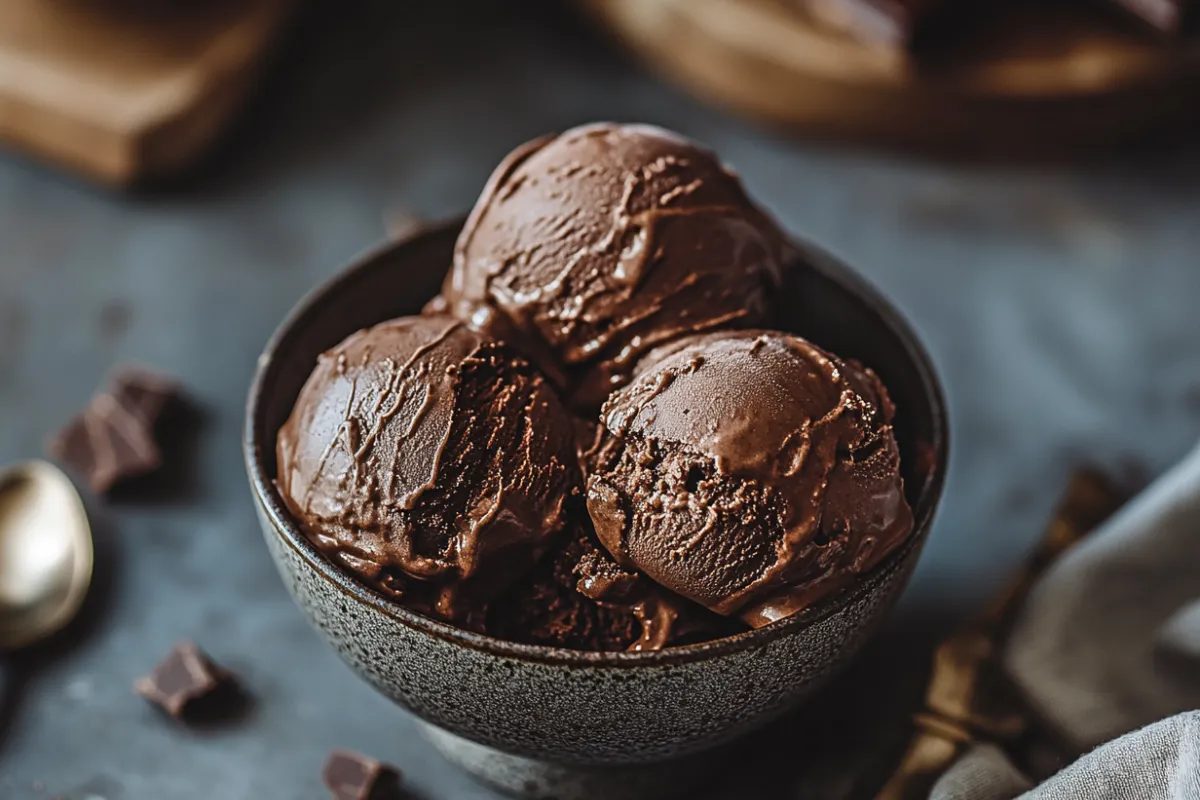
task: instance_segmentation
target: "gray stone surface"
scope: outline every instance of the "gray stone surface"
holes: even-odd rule
[[[238,451],[242,404],[256,355],[277,322],[304,291],[382,235],[382,209],[401,206],[434,217],[462,212],[504,151],[535,134],[596,118],[650,121],[681,130],[715,146],[786,225],[846,258],[890,293],[923,335],[942,371],[953,413],[952,473],[939,521],[913,586],[882,640],[815,706],[751,741],[730,763],[713,797],[741,797],[738,780],[754,764],[778,797],[834,797],[882,760],[920,686],[929,642],[986,597],[1034,541],[1071,469],[1084,461],[1158,473],[1200,436],[1200,157],[1172,152],[1068,168],[950,165],[793,142],[712,110],[647,76],[550,2],[533,5],[457,0],[419,4],[379,2],[327,4],[304,23],[248,118],[209,164],[175,188],[116,197],[10,158],[0,168],[0,463],[39,456],[46,436],[80,406],[114,363],[142,361],[181,377],[206,413],[185,474],[143,497],[94,506],[101,543],[101,574],[85,620],[65,638],[35,652],[4,657],[8,706],[0,739],[0,796],[8,800],[163,800],[325,797],[316,776],[329,747],[358,748],[402,765],[416,798],[489,798],[493,795],[449,769],[417,735],[415,722],[360,683],[292,608],[259,537]],[[131,694],[130,684],[180,637],[192,637],[243,676],[258,701],[239,723],[196,731],[179,727]]]

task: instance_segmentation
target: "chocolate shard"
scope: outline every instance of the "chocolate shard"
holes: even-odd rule
[[[355,752],[335,749],[328,757],[322,771],[323,784],[331,791],[334,800],[385,800],[398,797],[401,774],[396,768]]]
[[[156,435],[158,424],[166,410],[181,393],[176,383],[149,370],[139,367],[124,367],[114,374],[105,389],[95,395],[84,411],[59,432],[49,444],[50,453],[85,477],[92,491],[102,495],[123,479],[150,473],[162,465],[162,457]]]
[[[232,675],[213,662],[191,641],[182,641],[177,644],[163,661],[147,676],[138,679],[133,686],[135,692],[161,707],[174,717],[182,718],[194,702],[210,696],[232,682]]]
[[[111,379],[112,391],[131,412],[147,422],[155,422],[162,416],[171,402],[181,396],[181,390],[177,383],[166,377],[143,367],[135,366],[125,366],[116,372]]]

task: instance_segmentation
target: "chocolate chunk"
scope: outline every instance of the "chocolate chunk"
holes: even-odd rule
[[[384,800],[398,796],[401,773],[395,768],[363,755],[351,751],[335,750],[329,755],[322,772],[323,781],[335,800]]]
[[[177,644],[168,655],[153,671],[149,676],[139,678],[134,685],[135,692],[160,706],[175,718],[182,718],[194,702],[210,696],[232,682],[230,674],[215,664],[192,642],[184,641]]]
[[[117,372],[104,390],[95,395],[87,407],[52,440],[49,446],[50,453],[84,476],[94,493],[105,493],[123,479],[149,473],[161,466],[162,458],[156,434],[159,422],[170,405],[180,394],[178,385],[144,368],[126,367]]]

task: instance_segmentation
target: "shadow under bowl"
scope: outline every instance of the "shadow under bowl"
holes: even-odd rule
[[[826,254],[800,243],[804,266],[796,270],[782,297],[783,326],[846,358],[856,358],[880,374],[898,408],[895,424],[915,529],[908,542],[855,585],[803,612],[765,627],[714,641],[649,653],[582,652],[511,643],[472,633],[415,613],[377,593],[325,558],[296,525],[275,488],[275,439],[319,355],[355,331],[395,317],[415,314],[439,290],[462,220],[428,228],[366,254],[302,301],[278,329],[261,357],[249,397],[244,446],[248,472],[267,545],[295,602],[352,668],[384,694],[426,722],[432,740],[450,758],[493,785],[529,796],[562,798],[660,796],[681,785],[677,771],[662,767],[732,740],[796,707],[854,655],[896,602],[912,572],[928,534],[943,484],[948,447],[944,400],[928,356],[898,312],[869,284]]]

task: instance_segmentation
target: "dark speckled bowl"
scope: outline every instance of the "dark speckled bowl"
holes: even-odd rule
[[[798,705],[853,656],[895,603],[911,573],[928,534],[943,483],[947,452],[947,427],[943,399],[928,357],[901,316],[870,285],[829,257],[803,245],[812,266],[801,271],[785,293],[788,327],[843,356],[859,359],[880,373],[898,408],[896,427],[917,528],[909,541],[857,585],[803,613],[758,630],[707,643],[649,653],[590,653],[510,643],[470,633],[419,615],[382,597],[325,559],[293,522],[275,489],[275,439],[317,357],[352,332],[393,317],[416,314],[441,285],[460,222],[426,229],[408,240],[388,244],[358,260],[304,300],[277,331],[262,355],[249,398],[244,452],[266,542],[295,601],[346,661],[376,688],[423,720],[434,743],[452,760],[501,789],[531,797],[581,798],[658,797],[686,786],[680,775],[698,776],[696,754],[732,740]]]

